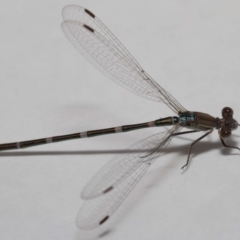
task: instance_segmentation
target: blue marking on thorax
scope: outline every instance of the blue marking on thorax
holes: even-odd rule
[[[187,113],[181,114],[180,115],[180,121],[183,122],[193,122],[195,119],[195,115],[192,113],[187,112],[189,113],[185,114]]]

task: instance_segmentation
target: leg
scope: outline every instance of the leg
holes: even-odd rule
[[[213,129],[210,130],[210,131],[203,135],[199,138],[192,142],[189,149],[187,161],[186,164],[180,169],[186,168],[184,167],[188,166],[190,158],[191,151],[194,144],[195,144],[202,139],[213,132]]]
[[[176,133],[170,134],[168,138],[168,139],[174,136],[175,136],[191,133],[200,131],[198,130],[193,130],[191,131],[187,131]],[[148,154],[141,157],[139,158],[144,158],[149,156],[158,149],[161,145],[161,143],[158,147]]]
[[[224,147],[230,148],[234,148],[240,150],[240,148],[233,146],[226,145],[223,139],[221,138],[220,138],[222,143]]]
[[[176,133],[171,134],[171,136],[176,136],[190,133],[199,132],[199,130],[193,130],[191,131],[187,131]]]

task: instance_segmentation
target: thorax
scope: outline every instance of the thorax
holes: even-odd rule
[[[186,127],[191,129],[204,131],[212,129],[216,127],[217,122],[217,118],[215,118],[208,114],[200,112],[192,112],[186,111],[188,112],[179,112],[178,114],[180,119],[180,123],[181,123]]]

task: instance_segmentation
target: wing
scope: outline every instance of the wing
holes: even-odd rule
[[[87,9],[77,6],[67,6],[63,8],[62,14],[64,21],[62,24],[62,29],[66,36],[70,41],[85,58],[104,74],[119,85],[136,94],[153,101],[163,102],[176,113],[187,110],[156,82],[147,74],[129,52],[100,20],[92,13]]]
[[[115,211],[130,192],[156,158],[161,154],[163,150],[168,144],[172,138],[171,134],[179,132],[182,127],[179,125],[175,125],[166,134],[159,133],[149,137],[133,145],[126,154],[114,158],[102,168],[90,182],[86,186],[83,191],[82,196],[83,198],[87,199],[80,210],[77,219],[77,226],[82,229],[90,229],[98,226],[107,220]]]

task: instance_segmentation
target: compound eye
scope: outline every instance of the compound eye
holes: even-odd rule
[[[230,107],[226,107],[222,109],[222,114],[223,118],[232,117],[233,115],[233,111]]]
[[[219,130],[219,134],[221,138],[227,138],[231,136],[231,131],[228,127],[224,126],[220,129],[222,130]]]

